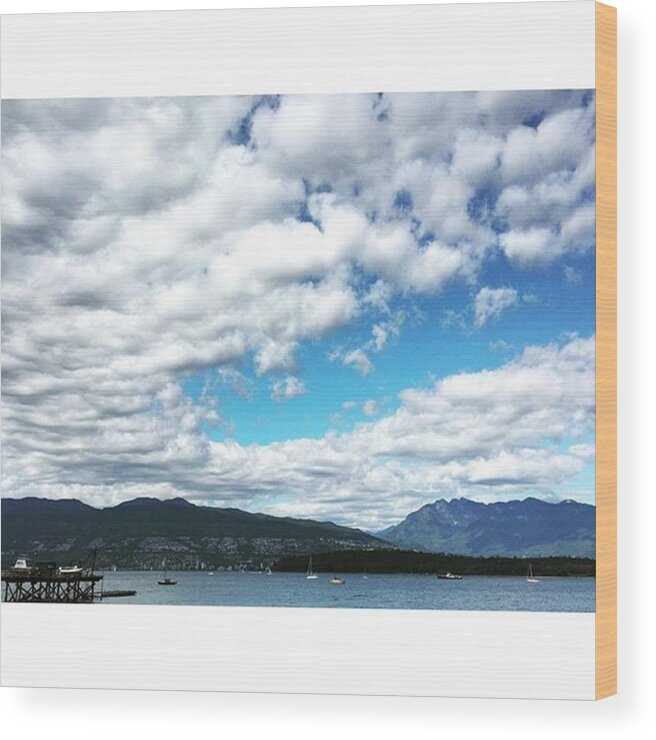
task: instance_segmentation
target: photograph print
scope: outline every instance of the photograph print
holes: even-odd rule
[[[595,612],[595,98],[593,90],[2,100],[2,600],[93,605],[131,604],[560,612]]]

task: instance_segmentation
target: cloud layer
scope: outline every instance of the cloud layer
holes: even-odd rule
[[[545,446],[524,427],[538,416],[544,439],[583,435],[590,423],[589,393],[593,340],[533,350],[539,370],[531,371],[531,350],[509,367],[475,379],[485,387],[513,371],[522,382],[534,384],[561,369],[576,386],[578,402],[561,403],[545,383],[530,414],[515,396],[493,414],[508,414],[508,424],[475,422],[467,393],[462,407],[449,400],[469,375],[445,379],[437,389],[406,391],[396,412],[355,430],[350,437],[333,436],[250,447],[212,441],[206,430],[222,423],[221,395],[207,394],[194,401],[182,392],[181,377],[207,370],[249,392],[240,370],[252,364],[255,376],[270,378],[270,395],[281,404],[310,391],[298,366],[300,349],[358,321],[370,321],[371,339],[364,345],[345,346],[335,359],[366,377],[374,372],[375,358],[402,329],[405,315],[393,305],[410,296],[435,296],[454,281],[477,285],[484,265],[501,255],[519,269],[538,269],[564,256],[594,249],[594,100],[581,92],[543,92],[43,101],[6,101],[2,108],[2,182],[3,495],[79,496],[103,504],[135,495],[174,495],[360,523],[385,524],[408,505],[443,489],[524,483],[546,487],[577,473],[582,456]],[[475,321],[480,327],[517,301],[513,286],[478,286]],[[465,443],[463,427],[472,424],[471,441]],[[372,416],[378,408],[373,400],[365,413]]]

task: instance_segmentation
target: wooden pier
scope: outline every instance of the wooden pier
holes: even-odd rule
[[[19,573],[10,571],[2,571],[1,580],[4,585],[3,594],[3,601],[8,602],[56,603],[92,603],[96,595],[95,590],[98,583],[102,581],[103,576],[90,571],[73,574],[61,574],[57,572],[39,573]]]
[[[108,598],[112,598],[129,597],[136,595],[137,591],[135,590],[112,590],[108,591],[101,591],[99,598],[100,600]]]

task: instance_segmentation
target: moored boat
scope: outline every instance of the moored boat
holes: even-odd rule
[[[306,575],[306,579],[311,580],[316,580],[318,579],[318,575],[314,574],[312,567],[312,557],[310,556],[309,560],[307,573]]]
[[[532,565],[533,564],[529,563],[528,571],[526,579],[528,583],[538,583],[539,579],[535,577],[533,573]]]
[[[332,585],[342,585],[345,583],[345,579],[339,577],[333,576],[328,582]]]
[[[60,566],[58,569],[58,575],[78,575],[82,573],[83,569],[81,566]]]
[[[171,586],[176,585],[177,581],[172,579],[167,576],[166,564],[164,564],[164,575],[162,579],[157,581],[158,585],[163,586]]]
[[[449,571],[445,572],[447,573],[442,574],[438,574],[437,577],[438,579],[451,580],[462,580],[462,576],[455,574],[454,574]]]
[[[14,565],[11,569],[12,572],[22,574],[31,572],[32,567],[26,558],[20,558],[16,560]]]

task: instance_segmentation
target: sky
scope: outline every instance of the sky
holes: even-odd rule
[[[465,497],[486,502],[531,497],[594,503],[595,343],[595,127],[593,91],[553,91],[145,98],[2,101],[2,496],[74,498],[103,507],[139,496],[184,497],[192,502],[332,521],[376,531],[439,498]]]

